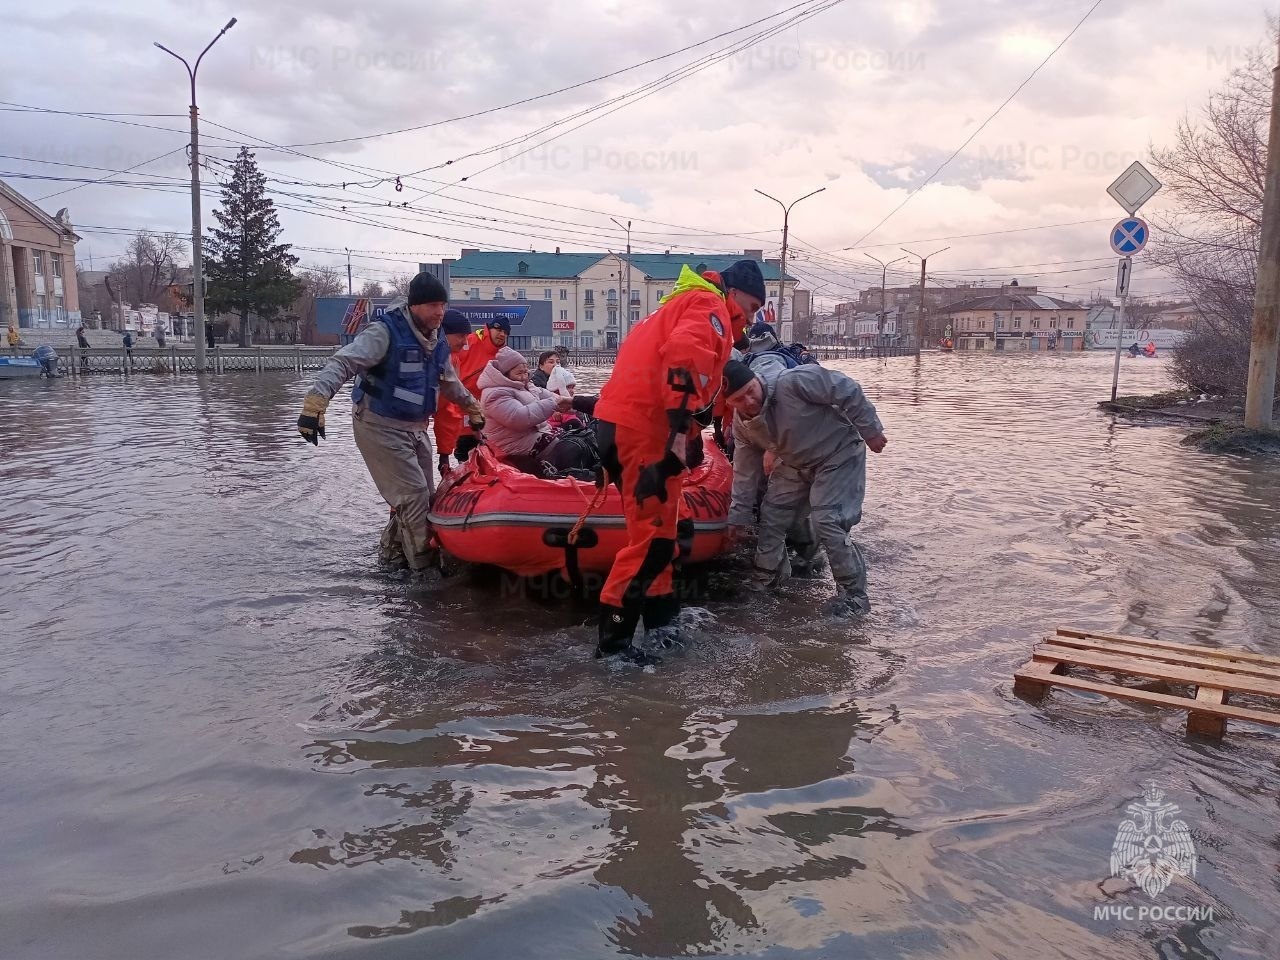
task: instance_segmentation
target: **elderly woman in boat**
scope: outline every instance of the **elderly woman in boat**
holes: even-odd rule
[[[478,380],[486,423],[486,440],[502,459],[525,472],[539,473],[539,456],[556,436],[547,422],[553,414],[569,412],[573,406],[573,397],[560,396],[530,383],[530,371],[526,359],[513,348],[503,347],[482,371]]]

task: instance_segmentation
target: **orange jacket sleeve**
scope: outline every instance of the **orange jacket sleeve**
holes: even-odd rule
[[[462,431],[463,413],[459,407],[441,396],[437,401],[437,408],[433,418],[433,431],[436,443],[436,455],[453,454]],[[457,358],[455,354],[450,360],[457,372]]]
[[[729,348],[730,313],[726,301],[708,291],[689,295],[679,315],[674,321],[660,352],[662,388],[665,392],[666,409],[680,408],[685,395],[667,382],[668,371],[682,368],[692,374],[694,393],[689,397],[688,408],[690,413],[707,405],[717,390]]]

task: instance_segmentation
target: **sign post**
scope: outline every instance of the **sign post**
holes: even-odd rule
[[[1136,215],[1139,208],[1159,191],[1161,184],[1140,162],[1136,161],[1107,188],[1107,192],[1130,215],[1112,227],[1110,238],[1111,249],[1120,257],[1117,272],[1116,296],[1120,301],[1117,317],[1117,341],[1114,361],[1111,400],[1115,402],[1118,395],[1118,381],[1123,345],[1124,324],[1132,272],[1132,256],[1142,252],[1151,234],[1147,223]]]

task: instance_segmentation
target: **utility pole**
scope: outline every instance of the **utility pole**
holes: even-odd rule
[[[176,58],[187,68],[190,81],[190,158],[191,180],[193,301],[195,320],[195,362],[197,372],[204,372],[206,368],[206,346],[204,304],[204,282],[202,270],[202,234],[199,168],[198,115],[196,92],[196,76],[201,60],[218,39],[236,24],[237,20],[234,16],[203,50],[192,67],[187,60],[156,41],[153,45]]]
[[[881,301],[881,309],[879,314],[878,333],[879,346],[884,347],[884,330],[887,314],[886,286],[887,282],[887,268],[907,257],[900,257],[886,263],[869,254],[863,254],[870,259],[882,266]]]
[[[1277,369],[1277,355],[1280,348],[1280,227],[1280,65],[1273,69],[1273,88],[1260,253],[1258,268],[1245,411],[1245,426],[1257,430],[1272,429]]]
[[[784,216],[779,274],[779,293],[777,318],[780,325],[786,314],[785,300],[786,296],[785,286],[788,246],[789,224],[789,215],[790,209],[803,200],[825,191],[824,187],[798,198],[788,205],[759,189],[755,189],[756,192],[780,205],[784,211]]]
[[[628,220],[625,227],[617,220],[611,217],[611,221],[615,223],[620,229],[624,229],[626,234],[626,251],[627,257],[624,296],[626,322],[619,325],[620,329],[626,332],[621,334],[622,339],[632,331],[630,314],[631,310],[630,299],[631,275],[631,265],[630,261],[631,251],[631,245],[630,236],[632,221]]]
[[[919,311],[917,321],[908,338],[908,347],[920,347],[918,339],[925,326],[924,321],[926,309],[926,284],[927,278],[926,271],[927,259],[950,249],[948,246],[922,256],[904,248],[900,248],[906,253],[919,259],[921,263],[920,282],[920,296]]]
[[[349,296],[353,295],[352,269],[351,260],[351,252],[349,248],[344,248],[346,252],[347,256],[348,291]]]

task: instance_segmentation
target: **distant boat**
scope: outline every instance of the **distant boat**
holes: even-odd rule
[[[40,362],[32,358],[26,357],[0,357],[0,379],[27,378],[38,378],[43,374],[44,369]]]

